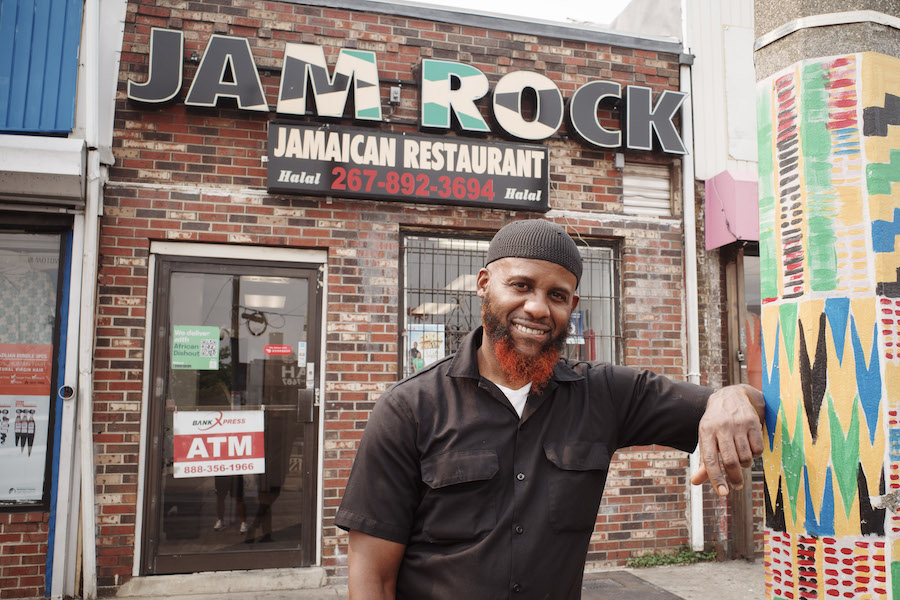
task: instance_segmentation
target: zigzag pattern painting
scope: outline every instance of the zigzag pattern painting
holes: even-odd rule
[[[760,238],[762,302],[762,362],[767,440],[764,456],[766,523],[766,597],[774,600],[804,598],[900,599],[900,517],[883,507],[883,495],[900,489],[900,252],[897,241],[900,230],[900,61],[874,52],[802,61],[760,83],[757,92],[759,144]]]

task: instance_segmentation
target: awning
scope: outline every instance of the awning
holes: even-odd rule
[[[738,241],[759,241],[759,220],[757,179],[755,174],[739,174],[726,170],[711,178],[705,182],[705,223],[706,249],[711,250]]]
[[[85,201],[85,143],[83,139],[76,139],[21,135],[0,135],[0,201],[20,205],[26,210],[30,207],[48,206],[52,207],[83,208]]]

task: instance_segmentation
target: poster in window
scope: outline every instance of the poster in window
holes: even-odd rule
[[[39,501],[43,498],[44,469],[46,458],[50,405],[49,396],[9,395],[0,395],[0,464],[2,468],[3,476],[0,480],[0,502],[30,502]]]
[[[408,365],[412,371],[418,371],[444,357],[445,353],[445,336],[443,324],[409,324],[408,331],[409,348],[408,353]]]
[[[174,433],[173,442],[174,478],[204,477],[242,475],[265,472],[264,425],[264,413],[260,410],[245,411],[179,411],[174,414],[173,423]]]
[[[171,369],[210,370],[219,370],[219,345],[220,335],[218,326],[175,325],[173,329],[171,363]]]

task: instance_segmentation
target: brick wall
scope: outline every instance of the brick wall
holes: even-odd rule
[[[511,219],[532,216],[501,211],[265,194],[265,125],[270,116],[228,109],[187,109],[180,102],[158,109],[136,107],[124,100],[124,81],[146,79],[150,26],[184,30],[187,54],[201,54],[212,32],[247,37],[259,67],[279,67],[285,41],[323,45],[331,66],[340,47],[377,51],[380,77],[410,80],[419,58],[434,57],[474,64],[494,83],[506,72],[523,69],[542,72],[557,83],[567,98],[580,83],[600,79],[650,86],[656,91],[678,88],[677,56],[384,15],[279,3],[236,1],[229,3],[129,3],[115,126],[115,163],[106,192],[102,226],[94,433],[97,462],[98,562],[100,589],[107,594],[130,577],[135,528],[143,356],[150,241],[161,240],[327,249],[328,295],[325,301],[326,354],[323,563],[335,580],[346,576],[346,536],[331,524],[366,417],[379,393],[397,379],[399,244],[402,229],[491,233]],[[613,155],[558,136],[549,140],[552,218],[583,238],[616,241],[621,255],[623,354],[626,363],[682,378],[685,372],[682,331],[683,273],[680,223],[622,217],[620,172],[613,167]],[[635,553],[687,543],[685,454],[654,447],[619,452],[590,550],[590,564],[618,564]],[[381,130],[414,131],[419,91],[404,84],[401,106]],[[279,81],[277,72],[261,71],[270,106],[274,105]],[[637,155],[629,158],[667,164],[668,158]],[[185,82],[192,80],[195,67],[185,64]],[[381,85],[387,107],[387,85]]]
[[[47,559],[48,522],[49,512],[14,512],[12,513],[0,513],[0,589],[2,598],[23,598],[44,597],[45,567]]]

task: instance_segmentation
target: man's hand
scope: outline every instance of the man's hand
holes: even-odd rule
[[[691,484],[700,485],[708,479],[719,496],[727,496],[730,488],[739,489],[743,487],[743,468],[749,467],[755,458],[762,455],[763,449],[762,425],[764,418],[765,405],[762,393],[748,385],[742,384],[722,388],[710,396],[699,427],[699,445],[701,464],[691,478]]]

